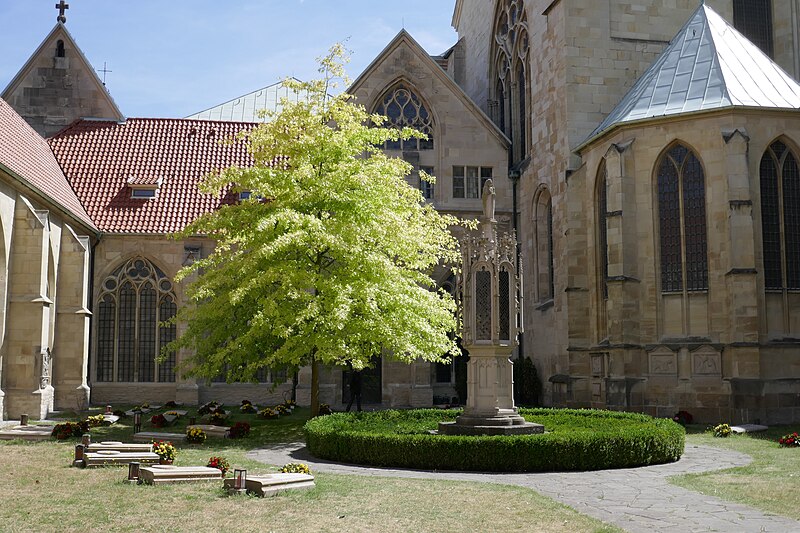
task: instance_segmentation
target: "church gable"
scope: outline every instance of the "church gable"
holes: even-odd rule
[[[51,136],[75,120],[81,118],[103,118],[122,121],[123,115],[98,77],[95,71],[63,24],[59,21],[53,29],[2,93],[2,97],[43,137]]]
[[[421,47],[406,31],[402,30],[353,83],[348,90],[363,105],[370,111],[376,110],[381,104],[380,99],[395,86],[405,85],[417,92],[422,99],[428,103],[434,122],[434,132],[442,136],[447,136],[449,132],[462,132],[467,131],[505,150],[509,143],[508,139],[463,91]]]

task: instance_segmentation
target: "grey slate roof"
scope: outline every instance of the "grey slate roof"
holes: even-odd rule
[[[601,124],[581,143],[581,147],[599,135],[617,124],[650,118],[736,106],[771,108],[800,109],[800,85],[758,48],[713,10],[702,4],[658,58],[640,78]]]
[[[266,118],[259,117],[258,111],[265,109],[273,111],[280,111],[281,107],[280,102],[283,97],[291,101],[296,101],[304,96],[289,90],[279,81],[273,84],[254,91],[184,118],[190,119],[220,121],[251,122],[265,122]]]

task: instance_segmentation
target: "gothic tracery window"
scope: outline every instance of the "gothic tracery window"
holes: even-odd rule
[[[661,274],[661,290],[666,293],[674,292],[706,290],[708,286],[708,271],[704,175],[701,163],[693,152],[682,145],[678,144],[663,155],[659,164],[657,177]]]
[[[512,162],[516,163],[527,157],[529,140],[529,94],[530,89],[529,76],[529,44],[527,18],[523,0],[500,0],[495,11],[493,51],[492,55],[495,84],[492,102],[492,112],[495,123],[512,141]]]
[[[399,150],[412,151],[433,149],[433,120],[427,108],[417,94],[404,84],[398,84],[384,94],[374,111],[388,118],[388,126],[398,128],[410,127],[426,134],[428,139],[419,139],[415,138],[386,142],[384,148],[388,150]]]
[[[782,141],[775,141],[768,148],[762,157],[760,164],[760,178],[762,225],[762,238],[765,286],[767,290],[800,289],[800,173],[797,159]]]
[[[129,260],[103,280],[97,306],[97,360],[96,375],[99,382],[175,382],[175,354],[171,353],[164,362],[156,363],[162,347],[175,339],[176,333],[175,325],[161,323],[175,316],[177,308],[172,282],[160,269],[144,258],[138,257]]]
[[[772,0],[733,0],[733,17],[734,27],[770,57],[774,57],[772,9]]]

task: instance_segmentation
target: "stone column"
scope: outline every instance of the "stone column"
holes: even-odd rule
[[[607,186],[607,208],[608,280],[607,318],[609,342],[608,378],[606,384],[607,401],[609,405],[619,405],[619,399],[625,397],[625,408],[631,395],[629,378],[646,373],[646,356],[643,350],[631,347],[641,344],[640,329],[641,323],[639,266],[638,217],[636,206],[636,191],[633,140],[620,144],[613,144],[606,154]]]
[[[88,294],[90,251],[90,240],[88,236],[79,236],[66,224],[62,230],[59,266],[59,286],[56,310],[55,335],[53,349],[53,383],[55,390],[55,405],[60,409],[83,409],[89,402],[90,389],[87,382],[88,368],[90,321],[91,312],[87,309]]]
[[[48,211],[34,209],[26,198],[19,196],[16,204],[11,256],[8,311],[8,326],[6,338],[6,406],[9,418],[15,418],[24,412],[44,419],[53,408],[53,388],[50,382],[50,362],[49,335],[51,306],[53,302],[47,296],[47,290],[50,242],[49,215]]]
[[[729,332],[727,337],[721,341],[735,345],[726,348],[723,361],[723,377],[742,377],[757,378],[759,374],[759,300],[755,254],[755,244],[756,240],[753,217],[752,187],[748,162],[749,139],[745,132],[735,130],[731,132],[723,132],[725,168],[727,172],[728,207],[728,262],[725,276],[727,293],[728,325],[718,330]]]
[[[594,228],[591,217],[595,210],[587,209],[587,171],[585,166],[577,171],[566,174],[567,193],[563,196],[566,202],[566,229],[565,233],[566,252],[562,257],[566,264],[567,282],[564,294],[564,306],[560,312],[567,318],[569,344],[566,353],[569,362],[564,367],[569,377],[570,385],[566,400],[567,405],[571,407],[588,407],[591,399],[589,384],[590,366],[589,348],[592,329],[592,323],[590,310],[589,273],[593,261],[587,261],[586,252],[590,248],[588,238],[588,228]]]
[[[7,362],[5,342],[7,319],[7,296],[11,237],[14,220],[15,191],[0,184],[0,421],[5,420],[5,393],[3,389],[6,387],[5,368]]]

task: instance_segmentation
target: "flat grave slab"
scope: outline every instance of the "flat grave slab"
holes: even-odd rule
[[[88,453],[92,453],[106,450],[122,452],[132,452],[137,453],[148,452],[152,452],[152,444],[136,443],[124,443],[116,441],[102,441],[95,443],[91,443],[85,451]]]
[[[104,420],[104,424],[114,424],[118,422],[120,418],[119,416],[111,414],[103,414]]]
[[[213,481],[223,480],[222,474],[220,469],[198,466],[152,465],[148,467],[141,467],[139,476],[143,483],[150,484],[162,484]]]
[[[150,407],[146,408],[142,408],[139,412],[143,413],[143,414],[160,409],[162,407],[159,405],[151,405]],[[134,410],[130,410],[125,412],[127,416],[133,416],[135,412]]]
[[[131,462],[138,462],[144,464],[155,464],[160,461],[160,457],[156,454],[152,452],[123,452],[112,450],[103,450],[95,452],[84,452],[83,467],[90,467],[125,465]]]
[[[282,491],[295,490],[304,490],[315,487],[314,476],[298,473],[277,473],[255,476],[248,475],[246,482],[246,488],[247,492],[261,497],[272,496]],[[235,481],[233,478],[225,478],[224,485],[226,489],[233,489]]]
[[[164,413],[163,415],[165,419],[168,423],[171,423],[179,417],[175,415],[184,416],[189,412],[185,410],[179,410],[173,409]],[[176,414],[169,414],[174,413]]]
[[[145,442],[150,443],[154,440],[158,440],[178,442],[185,440],[185,434],[181,433],[150,432],[140,432],[133,435],[133,441],[138,442]]]
[[[225,438],[228,433],[230,428],[225,426],[220,426],[204,424],[194,424],[196,425],[187,426],[187,431],[192,428],[197,428],[201,429],[205,432],[207,436],[212,437]]]
[[[28,441],[37,441],[50,439],[52,434],[53,426],[49,425],[30,425],[20,426],[18,425],[0,430],[0,440],[7,440],[20,439]]]
[[[767,426],[755,424],[739,424],[741,425],[731,426],[731,431],[738,434],[758,432],[765,431],[769,428]]]

